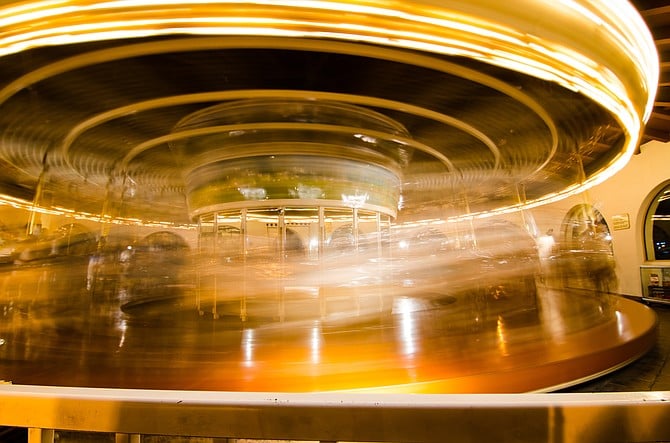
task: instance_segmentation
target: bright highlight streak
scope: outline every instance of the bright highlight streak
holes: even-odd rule
[[[466,5],[436,5],[431,2],[398,3],[389,9],[374,1],[252,1],[243,3],[232,1],[106,1],[63,0],[34,2],[0,9],[0,55],[13,53],[40,46],[184,33],[199,35],[307,37],[354,41],[428,52],[469,57],[548,80],[581,93],[607,108],[626,130],[627,138],[623,151],[611,164],[579,185],[577,193],[600,183],[624,167],[635,150],[645,121],[649,116],[658,81],[658,60],[653,41],[642,20],[628,3],[621,0],[584,3],[571,0],[528,4],[538,12],[527,16],[551,17],[553,27],[567,21],[575,27],[574,32],[558,37],[549,30],[545,36],[536,22],[526,22],[517,13],[517,6],[494,1],[479,0]],[[500,214],[551,202],[569,196],[573,191],[564,191],[516,206],[492,209],[491,214]],[[620,68],[622,57],[631,61],[631,68],[626,70]],[[472,213],[465,217],[486,217],[489,213]],[[80,21],[82,14],[90,18],[85,24]],[[559,9],[561,13],[554,16],[548,12]],[[124,20],[114,19],[121,12]]]

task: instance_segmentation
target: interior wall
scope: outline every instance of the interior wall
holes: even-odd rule
[[[557,233],[564,215],[576,204],[589,203],[601,212],[610,229],[616,262],[618,279],[618,292],[626,295],[642,297],[640,274],[640,265],[658,263],[647,260],[644,248],[644,223],[647,209],[654,196],[670,178],[670,144],[653,141],[641,147],[641,152],[633,157],[621,171],[603,183],[594,187],[582,195],[575,196],[542,209],[545,214],[537,219],[541,230],[554,229]],[[622,216],[628,216],[629,224],[628,229],[614,220]]]

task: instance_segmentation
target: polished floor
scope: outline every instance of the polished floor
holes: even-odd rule
[[[278,299],[274,295],[244,300],[245,321],[240,320],[240,300],[220,300],[204,309],[206,302],[181,285],[158,285],[153,278],[149,297],[140,288],[115,285],[112,291],[91,290],[87,284],[85,262],[78,273],[75,261],[11,270],[0,286],[4,302],[0,316],[0,378],[16,384],[163,389],[284,392],[353,391],[419,393],[474,393],[554,391],[639,357],[655,344],[654,316],[646,307],[634,301],[586,290],[567,289],[541,284],[531,291],[517,284],[514,291],[472,290],[450,294],[438,286],[428,292],[393,295],[391,286],[367,291],[348,291],[346,296],[295,287]]]
[[[648,391],[670,391],[670,305],[653,304],[649,306],[656,312],[658,320],[658,333],[654,345],[648,352],[632,363],[620,369],[593,380],[568,388],[563,392],[625,392]]]
[[[118,298],[86,299],[86,303],[68,287],[58,287],[48,278],[41,279],[31,272],[22,280],[13,275],[0,289],[6,301],[0,314],[0,378],[19,384],[43,384],[140,388],[302,391],[350,389],[416,392],[514,392],[551,389],[555,385],[568,384],[557,392],[613,392],[670,390],[670,305],[645,305],[635,300],[583,291],[539,288],[538,299],[524,300],[521,304],[503,299],[483,301],[433,295],[432,299],[398,298],[387,314],[316,321],[308,318],[252,319],[243,324],[221,304],[218,318],[196,312],[191,304],[171,294],[121,310]],[[114,441],[114,437],[59,433],[59,442]],[[26,442],[26,429],[0,428],[0,442]],[[633,362],[591,380],[592,374],[632,358]],[[44,290],[62,295],[46,303],[32,297]],[[586,376],[590,380],[574,385],[572,379]],[[551,377],[568,370],[567,380]],[[300,312],[309,317],[313,311],[304,307]]]

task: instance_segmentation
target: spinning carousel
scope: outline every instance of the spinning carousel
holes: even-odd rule
[[[654,344],[655,316],[646,306],[610,294],[612,248],[604,247],[591,216],[582,228],[593,240],[589,245],[562,251],[552,266],[544,266],[535,215],[548,205],[581,192],[617,173],[635,152],[657,88],[658,61],[651,35],[633,7],[625,1],[503,2],[482,0],[462,2],[295,1],[110,1],[4,2],[0,9],[0,188],[2,207],[0,377],[16,384],[233,391],[320,392],[327,391],[449,393],[550,391],[598,376],[635,360]]]

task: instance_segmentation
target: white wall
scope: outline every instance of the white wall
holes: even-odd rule
[[[536,217],[541,233],[552,227],[558,233],[564,216],[575,204],[590,203],[601,212],[610,227],[619,280],[618,293],[634,296],[641,296],[640,265],[655,263],[646,260],[644,246],[644,222],[648,206],[656,195],[670,179],[670,144],[651,142],[642,146],[641,153],[634,156],[625,168],[604,183],[593,188],[582,195],[573,197],[547,207],[538,209],[540,215]],[[613,216],[628,214],[630,221],[630,229],[614,229]]]

